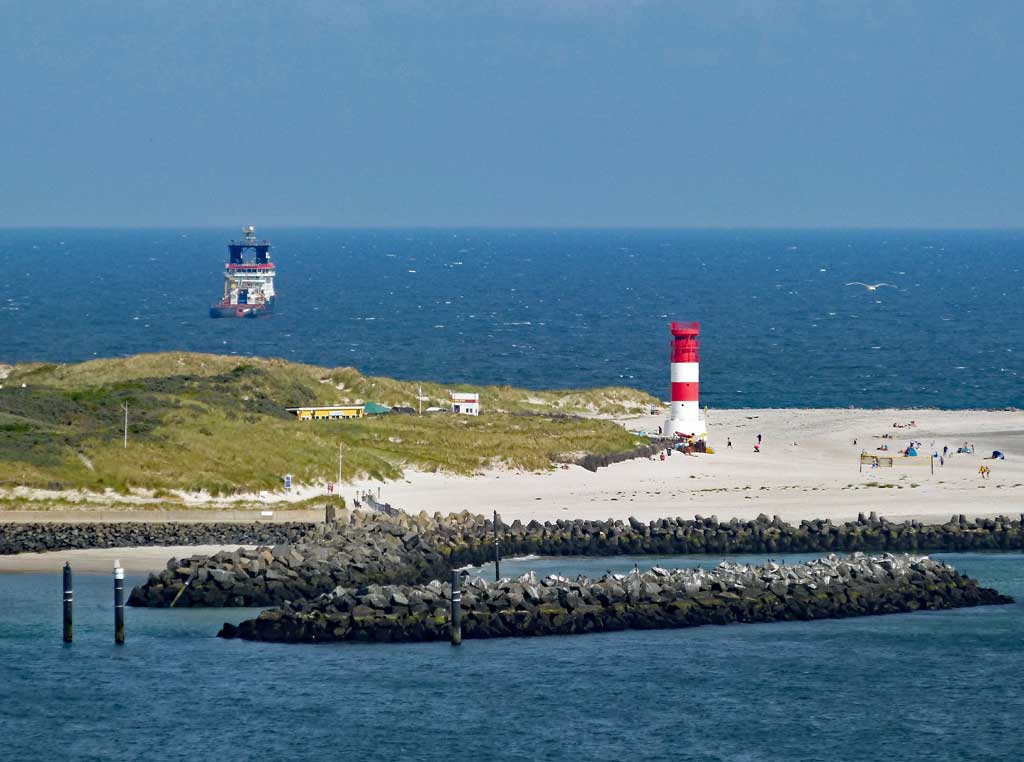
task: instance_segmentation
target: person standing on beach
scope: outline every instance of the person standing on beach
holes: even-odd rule
[[[727,437],[727,447],[728,449],[732,449],[733,447],[731,440],[732,439]]]
[[[757,435],[757,439],[758,445],[760,445],[762,441],[762,436],[759,432]]]

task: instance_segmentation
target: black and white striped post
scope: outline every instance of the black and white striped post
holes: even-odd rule
[[[461,622],[461,576],[459,571],[454,570],[451,576],[451,601],[450,624],[450,631],[451,645],[456,646],[460,645],[462,641]]]
[[[493,539],[494,549],[493,547],[495,570],[495,581],[497,582],[500,578],[500,553],[498,529],[498,515],[496,511],[493,512]]]
[[[63,571],[63,643],[71,643],[73,638],[73,603],[72,570],[68,561],[66,562]]]
[[[122,645],[125,641],[124,583],[124,570],[120,565],[119,560],[116,560],[114,568],[114,602],[115,624],[115,644]]]

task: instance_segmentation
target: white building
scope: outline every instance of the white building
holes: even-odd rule
[[[451,402],[451,412],[456,414],[479,415],[480,411],[479,393],[475,392],[450,392]]]

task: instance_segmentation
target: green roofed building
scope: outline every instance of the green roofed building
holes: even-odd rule
[[[373,402],[366,402],[364,406],[364,415],[380,415],[390,413],[391,408],[385,405]]]

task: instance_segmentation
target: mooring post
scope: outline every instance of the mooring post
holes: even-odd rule
[[[124,585],[124,571],[120,564],[119,560],[116,559],[114,569],[114,602],[115,624],[115,644],[124,644],[125,640]]]
[[[456,646],[460,645],[462,641],[461,624],[461,576],[458,570],[452,572],[451,581],[451,598],[450,629],[451,645]]]
[[[72,570],[68,561],[66,562],[63,569],[63,643],[71,643],[73,638],[73,603]]]
[[[494,547],[495,581],[500,580],[500,553],[498,529],[498,515],[496,511],[493,512],[493,521]]]

